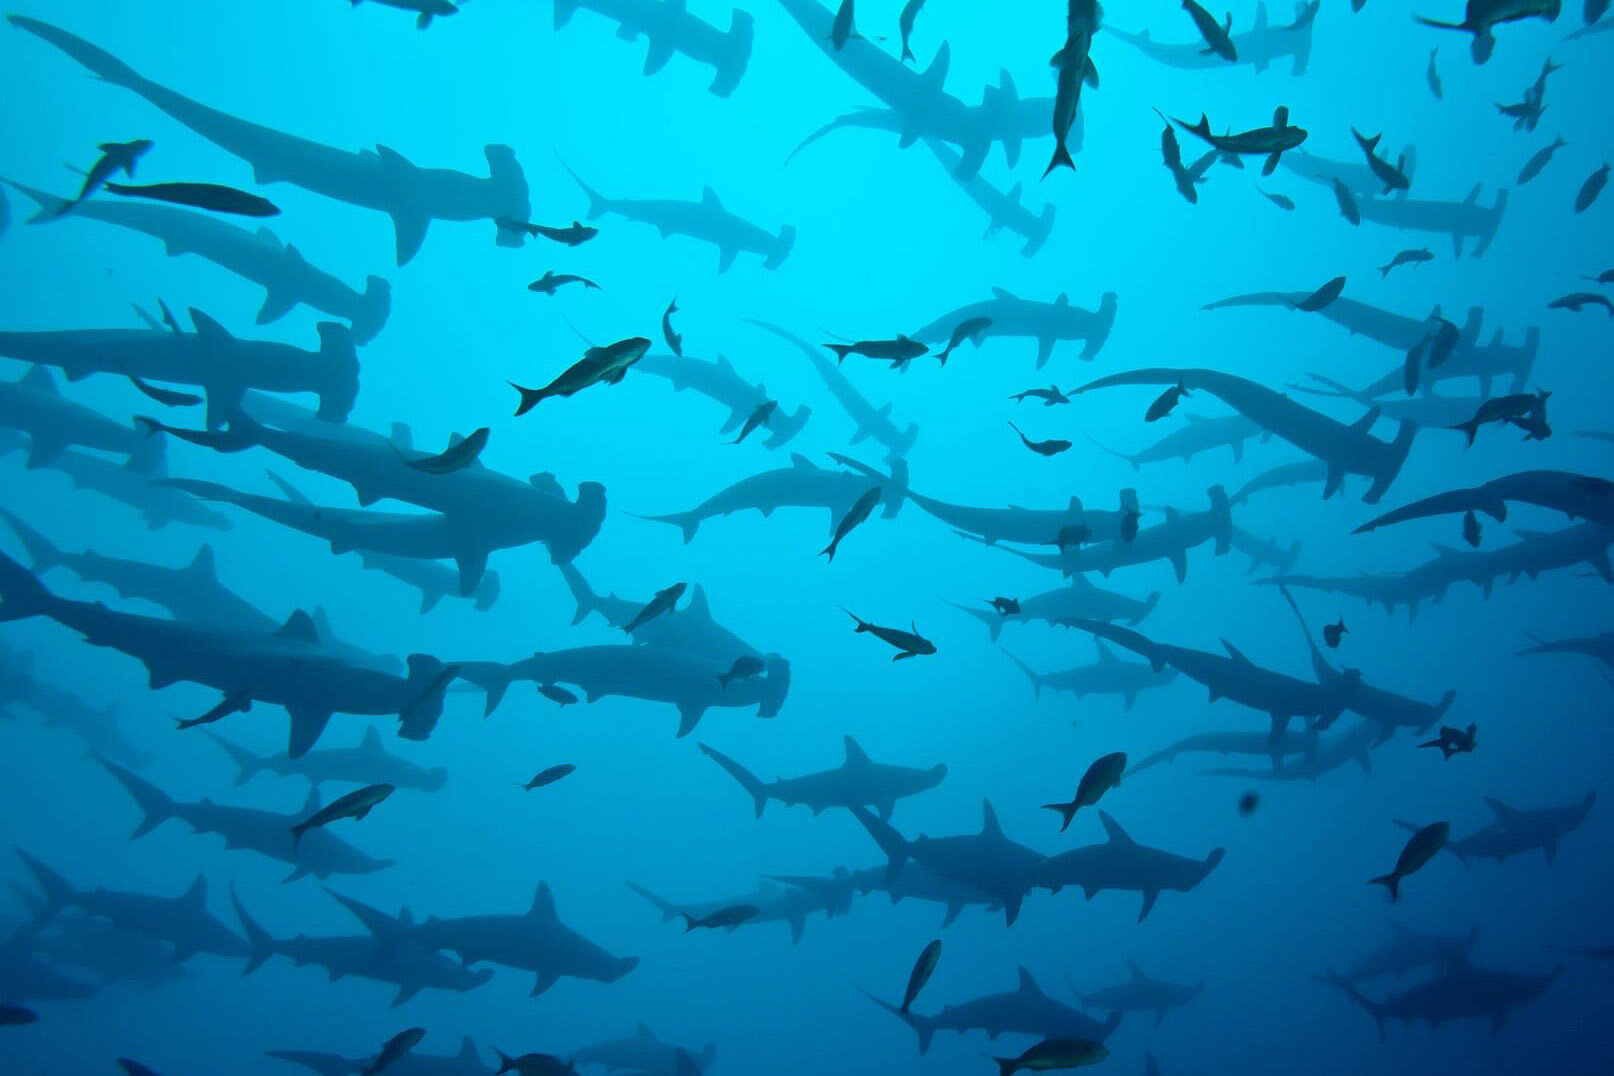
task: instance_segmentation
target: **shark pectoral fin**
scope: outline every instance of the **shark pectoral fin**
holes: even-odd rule
[[[724,273],[733,265],[738,253],[738,247],[724,245],[719,248],[718,274]]]
[[[799,944],[804,933],[805,927],[805,915],[794,915],[787,921],[791,932],[792,944]]]
[[[396,263],[400,266],[407,264],[418,252],[424,241],[431,218],[418,210],[401,208],[391,211],[395,229]]]
[[[663,35],[651,34],[642,73],[646,76],[654,75],[662,69],[674,53],[670,37]]]
[[[1339,491],[1344,475],[1344,471],[1330,464],[1326,474],[1323,496],[1324,500],[1330,499]]]
[[[290,731],[288,745],[288,755],[292,758],[300,758],[316,743],[328,724],[332,716],[331,711],[314,711],[298,708],[288,708],[290,719]]]
[[[1167,558],[1173,567],[1178,584],[1184,583],[1187,573],[1187,558],[1186,551],[1178,550],[1170,554]]]
[[[536,997],[546,992],[557,981],[558,976],[548,971],[542,971],[537,973],[535,981],[529,996]]]
[[[1024,897],[1024,893],[1015,893],[1007,898],[1004,903],[1005,921],[1006,927],[1013,926],[1020,912]]]
[[[459,555],[456,559],[459,569],[460,596],[465,597],[473,596],[487,568],[487,550],[476,550]]]
[[[416,982],[399,984],[399,989],[390,1006],[395,1008],[400,1006],[419,992],[423,984]]]
[[[1040,369],[1044,367],[1051,357],[1055,341],[1052,336],[1038,337],[1038,350],[1036,360],[1036,368]]]
[[[285,315],[299,303],[297,297],[287,292],[270,289],[257,315],[256,324],[261,325],[270,323]]]
[[[1138,918],[1139,923],[1145,920],[1153,908],[1158,898],[1159,894],[1159,890],[1149,890],[1144,892],[1142,904]]]
[[[677,737],[681,738],[689,734],[698,724],[704,715],[706,707],[704,703],[680,702],[678,706],[680,720]]]

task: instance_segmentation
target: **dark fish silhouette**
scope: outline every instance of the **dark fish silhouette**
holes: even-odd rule
[[[1080,807],[1096,805],[1108,790],[1118,787],[1127,766],[1127,755],[1123,752],[1116,752],[1102,756],[1093,762],[1081,778],[1073,799],[1067,803],[1044,804],[1042,808],[1057,812],[1062,818],[1060,832],[1065,832]]]
[[[1471,55],[1474,62],[1483,66],[1492,55],[1495,45],[1494,29],[1500,24],[1534,17],[1554,22],[1559,13],[1562,0],[1466,0],[1463,21],[1456,23],[1438,21],[1414,14],[1415,21],[1427,27],[1460,31],[1472,34]]]
[[[1569,144],[1560,136],[1555,137],[1553,142],[1539,150],[1529,158],[1519,173],[1516,181],[1519,186],[1526,184],[1536,177],[1542,171],[1555,155],[1557,151]]]
[[[351,818],[356,821],[363,819],[378,805],[392,795],[395,790],[394,785],[382,783],[368,786],[343,795],[290,828],[294,847],[299,843],[304,833],[311,829],[320,828],[340,819]]]
[[[725,690],[732,681],[749,679],[762,674],[766,668],[765,663],[759,658],[753,655],[741,655],[735,659],[726,672],[715,677]]]
[[[1202,53],[1217,55],[1230,62],[1237,62],[1238,56],[1236,46],[1231,36],[1232,14],[1228,11],[1224,23],[1219,24],[1209,12],[1194,0],[1182,0],[1182,8],[1189,13],[1206,46]]]
[[[979,316],[961,320],[953,329],[946,345],[938,355],[941,365],[945,366],[948,357],[965,339],[970,341],[979,348],[985,330],[992,326],[992,318]]]
[[[736,444],[742,443],[756,428],[768,426],[778,407],[778,401],[769,399],[759,403],[745,421],[739,434],[731,443]]]
[[[541,278],[529,284],[527,290],[538,293],[549,295],[554,295],[559,288],[568,283],[580,283],[587,289],[599,290],[600,286],[595,282],[583,276],[572,274],[557,273],[551,270],[546,272]]]
[[[1322,630],[1326,647],[1336,650],[1340,645],[1343,635],[1349,633],[1342,618],[1334,623],[1325,625]]]
[[[1396,191],[1406,191],[1410,189],[1410,180],[1405,171],[1407,156],[1403,152],[1395,165],[1377,155],[1376,150],[1382,138],[1382,132],[1369,138],[1352,128],[1352,134],[1366,157],[1366,162],[1370,171],[1383,185],[1382,194],[1389,194]]]
[[[895,339],[859,341],[847,344],[830,343],[824,346],[836,354],[838,366],[849,355],[858,355],[890,362],[895,369],[903,369],[912,359],[928,354],[928,346],[905,335],[898,335]]]
[[[683,336],[675,331],[671,322],[672,315],[678,311],[676,299],[670,301],[662,316],[661,325],[664,339],[671,351],[678,357],[683,357],[682,344]]]
[[[1316,290],[1295,304],[1295,309],[1306,312],[1316,312],[1324,309],[1330,305],[1340,296],[1346,283],[1346,277],[1340,276],[1330,280]]]
[[[893,658],[893,662],[919,656],[932,655],[937,652],[936,646],[917,632],[916,625],[912,624],[909,631],[885,627],[864,621],[849,611],[842,609],[856,624],[855,633],[869,633],[880,639],[899,651]]]
[[[1585,179],[1577,194],[1573,204],[1576,213],[1584,212],[1598,199],[1608,180],[1610,172],[1610,165],[1606,163]]]
[[[1149,405],[1144,418],[1144,422],[1153,422],[1170,415],[1183,397],[1188,395],[1187,389],[1180,383],[1168,387]]]
[[[1485,400],[1469,420],[1446,427],[1466,433],[1467,445],[1473,445],[1479,427],[1488,424],[1511,424],[1525,430],[1527,440],[1540,440],[1550,436],[1551,430],[1546,421],[1546,403],[1551,394],[1543,389],[1535,393],[1515,393]]]
[[[1426,247],[1416,249],[1408,249],[1397,252],[1388,264],[1380,267],[1381,278],[1387,277],[1394,268],[1406,264],[1411,264],[1415,266],[1434,260],[1434,255]]]
[[[0,1004],[0,1026],[20,1026],[35,1023],[38,1019],[38,1014],[32,1010],[21,1006],[9,1004]]]
[[[1436,59],[1438,52],[1438,48],[1431,50],[1426,71],[1426,82],[1433,96],[1438,100],[1443,100],[1443,88],[1441,79],[1436,66]]]
[[[1174,119],[1178,126],[1202,139],[1220,153],[1227,162],[1235,167],[1243,168],[1241,157],[1248,155],[1265,157],[1261,175],[1271,175],[1276,168],[1284,152],[1295,148],[1305,142],[1308,132],[1303,128],[1289,124],[1289,109],[1285,106],[1277,106],[1271,125],[1234,134],[1214,135],[1211,130],[1208,118],[1203,112],[1198,124],[1190,124],[1180,119]]]
[[[138,161],[155,145],[151,140],[140,139],[124,143],[105,143],[100,145],[101,156],[86,175],[78,195],[71,201],[65,202],[54,211],[56,215],[65,214],[87,199],[120,171],[126,176],[133,178]]]
[[[1578,313],[1586,306],[1603,306],[1614,318],[1614,303],[1608,296],[1598,293],[1579,292],[1569,294],[1553,300],[1547,304],[1549,309],[1566,309]]]
[[[167,407],[187,407],[199,405],[204,402],[205,397],[193,394],[160,388],[152,385],[133,375],[128,375],[128,379],[136,389],[149,398]]]
[[[537,689],[538,693],[562,706],[574,704],[579,701],[577,696],[571,692],[554,684],[538,684]]]
[[[527,782],[521,786],[524,790],[529,791],[554,783],[573,773],[577,767],[573,764],[557,764],[541,771],[536,774]]]
[[[1109,1050],[1101,1043],[1072,1038],[1049,1038],[1035,1044],[1016,1057],[993,1057],[999,1068],[999,1076],[1011,1076],[1018,1071],[1041,1072],[1072,1069],[1098,1064],[1109,1056]]]
[[[281,212],[278,206],[264,198],[225,186],[206,183],[182,182],[131,186],[105,182],[104,190],[122,196],[168,202],[227,214],[261,218],[276,216]]]
[[[1059,404],[1069,403],[1069,397],[1054,385],[1041,389],[1029,389],[1012,395],[1008,398],[1022,403],[1027,398],[1041,399],[1045,406],[1053,406]]]
[[[1001,618],[1021,614],[1021,604],[1017,599],[999,596],[989,600],[988,602]]]
[[[1069,450],[1072,446],[1072,442],[1064,439],[1053,439],[1034,441],[1029,438],[1011,421],[1009,425],[1021,440],[1025,447],[1035,453],[1047,457],[1051,457]]]
[[[685,933],[698,929],[725,929],[731,932],[744,923],[756,918],[762,911],[757,905],[737,904],[723,907],[702,916],[685,914],[686,925]]]
[[[901,49],[900,60],[904,63],[917,60],[910,47],[910,38],[918,15],[926,0],[907,0],[899,16],[899,29],[901,40]]]
[[[408,467],[430,474],[447,474],[464,469],[475,463],[487,444],[490,432],[488,427],[480,427],[468,436],[458,439],[440,454],[420,458],[403,460]]]
[[[1332,181],[1332,187],[1342,216],[1354,226],[1361,223],[1362,216],[1356,198],[1347,185],[1336,176]]]
[[[884,498],[885,492],[883,486],[874,486],[861,495],[847,510],[836,524],[830,543],[820,553],[832,561],[841,542],[854,529],[869,518]]]
[[[423,1028],[415,1027],[399,1032],[387,1040],[374,1058],[361,1071],[361,1076],[375,1076],[402,1058],[424,1039],[426,1032]],[[421,26],[430,19],[430,15],[423,12]]]
[[[932,976],[939,961],[942,949],[942,940],[936,939],[929,942],[916,959],[910,974],[904,993],[904,998],[899,1010],[902,1015],[907,1015],[913,1002]]]
[[[597,383],[618,384],[633,364],[643,357],[650,347],[650,340],[642,337],[631,337],[603,347],[590,347],[583,357],[543,388],[533,389],[509,382],[521,396],[515,415],[519,416],[526,413],[543,400],[555,396],[568,396]]]
[[[1420,748],[1438,748],[1442,753],[1444,758],[1449,760],[1454,754],[1471,753],[1475,750],[1477,726],[1471,723],[1465,730],[1449,726],[1442,726],[1436,739],[1418,744]]]
[[[1469,510],[1464,513],[1462,524],[1462,536],[1465,542],[1472,548],[1479,548],[1482,536],[1481,525],[1474,510]]]
[[[1288,211],[1293,211],[1296,207],[1294,201],[1285,195],[1272,193],[1262,190],[1259,192],[1270,201],[1281,209]]]
[[[1418,829],[1403,848],[1391,873],[1370,880],[1370,884],[1384,885],[1388,889],[1392,903],[1398,901],[1400,884],[1403,879],[1419,870],[1444,848],[1450,835],[1450,825],[1446,822],[1437,822]]]
[[[624,632],[630,635],[636,630],[648,622],[673,610],[687,588],[686,582],[678,582],[657,592],[623,627]]]

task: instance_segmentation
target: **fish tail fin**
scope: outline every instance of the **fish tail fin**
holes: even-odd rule
[[[1369,884],[1383,885],[1387,888],[1392,903],[1398,902],[1400,875],[1393,873],[1369,879]]]
[[[1050,161],[1043,174],[1043,179],[1060,167],[1068,168],[1074,171],[1076,166],[1064,139],[1060,138],[1057,142]]]
[[[843,361],[846,357],[853,349],[853,345],[832,343],[824,345],[836,355],[838,364]]]
[[[1043,809],[1051,810],[1059,814],[1062,820],[1060,832],[1065,832],[1079,809],[1079,804],[1073,801],[1068,803],[1054,803],[1042,805]]]
[[[919,1052],[923,1054],[927,1053],[934,1036],[935,1028],[930,1020],[909,1010],[887,1002],[866,991],[860,991],[881,1008],[899,1018],[915,1032],[919,1041]]]
[[[520,399],[514,415],[518,417],[528,412],[546,397],[545,390],[525,387],[513,382],[507,383],[519,393]]]
[[[711,759],[737,781],[753,799],[756,818],[762,817],[768,798],[767,787],[756,776],[729,757],[703,743],[698,745],[701,752]]]

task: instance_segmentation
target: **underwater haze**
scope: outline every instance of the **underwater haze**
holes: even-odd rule
[[[1614,211],[1607,0],[1355,0],[984,4],[945,0],[297,0],[250,3],[11,0],[0,47],[0,882],[0,1073],[365,1075],[1008,1073],[1081,1068],[1130,1074],[1605,1073],[1614,1070],[1610,804],[1599,800],[1614,740],[1614,422]]]

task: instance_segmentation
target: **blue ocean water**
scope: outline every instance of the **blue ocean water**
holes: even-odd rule
[[[424,613],[419,592],[325,542],[227,504],[159,528],[94,485],[199,504],[63,433],[26,400],[1,420],[0,505],[61,549],[179,567],[210,546],[220,582],[276,624],[317,607],[330,627],[306,646],[349,666],[335,640],[377,655],[435,655],[459,673],[427,738],[402,739],[395,719],[337,712],[317,747],[355,747],[375,727],[387,753],[449,773],[435,792],[403,787],[366,818],[329,827],[385,869],[285,882],[293,866],[170,821],[131,841],[142,813],[99,755],[173,796],[304,817],[308,782],[267,773],[245,781],[210,733],[263,757],[288,748],[277,688],[318,682],[307,662],[242,690],[258,704],[205,729],[174,730],[221,700],[186,674],[218,658],[176,650],[171,686],[116,647],[0,589],[3,838],[83,889],[178,896],[204,875],[206,910],[244,937],[231,892],[285,952],[185,957],[75,898],[58,910],[22,858],[4,852],[0,1000],[33,1009],[38,1022],[0,1029],[3,1072],[112,1072],[127,1057],[166,1075],[299,1072],[267,1051],[313,1051],[363,1064],[398,1031],[427,1031],[400,1074],[475,1042],[477,1065],[536,1051],[597,1071],[587,1047],[649,1030],[722,1073],[979,1072],[1075,1025],[921,1037],[863,995],[897,1003],[917,954],[939,936],[943,956],[913,1008],[917,1025],[979,996],[1034,988],[1072,1009],[1133,973],[1205,989],[1161,1020],[1145,1005],[1109,1034],[1102,1070],[1242,1073],[1609,1072],[1607,945],[1606,804],[1507,861],[1439,853],[1390,901],[1378,885],[1408,840],[1397,819],[1531,843],[1514,810],[1574,806],[1599,789],[1610,744],[1608,675],[1593,657],[1518,652],[1609,630],[1601,533],[1537,573],[1556,532],[1597,526],[1518,500],[1466,547],[1459,513],[1352,534],[1373,516],[1427,496],[1530,470],[1610,475],[1606,392],[1607,317],[1547,307],[1609,267],[1608,196],[1577,212],[1576,195],[1609,153],[1607,35],[1584,34],[1580,8],[1498,26],[1494,55],[1476,65],[1465,34],[1416,25],[1402,5],[1324,0],[1308,25],[1309,61],[1174,68],[1115,31],[1198,49],[1194,20],[1165,1],[1105,8],[1069,169],[1049,173],[1051,106],[1012,164],[1001,141],[987,148],[978,178],[1054,225],[1032,257],[1011,229],[996,233],[924,141],[939,111],[797,143],[836,117],[882,105],[841,63],[889,74],[901,47],[896,0],[856,4],[856,36],[836,49],[817,0],[711,1],[475,2],[418,30],[412,12],[378,3],[14,2],[1,36],[1,333],[146,328],[132,307],[312,351],[334,313],[304,305],[257,325],[264,286],[94,214],[146,204],[105,192],[39,222],[24,186],[70,198],[104,143],[152,139],[130,184],[205,180],[272,199],[274,219],[212,218],[274,236],[351,289],[378,275],[391,286],[385,327],[357,348],[360,388],[344,423],[382,436],[402,422],[423,454],[487,426],[480,466],[581,501],[580,483],[603,484],[607,509],[570,566],[633,610],[681,580],[744,645],[788,661],[788,692],[775,717],[717,704],[682,738],[674,705],[611,693],[561,707],[521,679],[485,718],[486,665],[626,640],[598,615],[582,620],[553,546],[496,543],[497,600],[487,609],[452,594]],[[914,499],[1095,517],[1136,490],[1141,540],[1313,450],[1274,435],[1136,468],[1092,443],[1127,452],[1232,410],[1196,381],[1170,418],[1143,422],[1157,385],[1071,392],[1101,376],[1160,366],[1235,373],[1352,424],[1369,403],[1301,394],[1314,373],[1355,388],[1389,376],[1373,436],[1392,441],[1406,351],[1337,323],[1371,306],[1422,327],[1436,308],[1462,332],[1453,369],[1501,337],[1534,365],[1439,382],[1436,394],[1469,400],[1550,389],[1552,437],[1527,442],[1516,425],[1423,430],[1378,506],[1359,475],[1324,500],[1320,480],[1233,497],[1234,548],[1196,541],[1180,574],[1168,558],[1084,573],[1089,584],[1153,606],[1130,630],[1316,683],[1304,633],[1271,578],[1300,575],[1396,589],[1425,561],[1465,559],[1409,613],[1292,580],[1311,634],[1342,617],[1349,631],[1327,659],[1411,700],[1453,703],[1309,776],[1304,755],[1191,755],[1129,775],[1061,833],[1053,813],[1097,757],[1123,750],[1133,763],[1196,733],[1267,734],[1269,717],[1180,676],[1135,698],[1032,689],[1014,659],[1042,673],[1094,664],[1100,652],[1082,627],[977,622],[993,596],[1030,597],[1075,584],[1019,556],[1057,546],[979,542]],[[679,903],[799,905],[842,867],[882,882],[887,856],[851,811],[769,803],[764,811],[696,745],[706,744],[766,780],[839,767],[848,736],[876,762],[947,770],[939,786],[896,803],[890,823],[906,838],[980,833],[986,799],[1007,836],[1043,857],[1113,841],[1099,810],[1140,843],[1216,866],[1189,892],[1166,891],[1141,922],[1139,892],[1030,889],[1014,924],[979,891],[945,930],[946,905],[870,892],[812,909],[798,942],[788,922],[686,932],[624,882]],[[454,200],[413,172],[351,164],[361,190],[346,200],[290,182],[285,143],[255,155],[70,56],[50,26],[92,43],[152,82],[233,117],[351,153],[386,146],[416,167],[487,177],[486,144],[510,146],[530,198],[435,221],[404,265],[381,198],[416,220]],[[567,976],[532,998],[534,971],[479,959],[459,989],[428,988],[393,1007],[397,986],[361,974],[381,961],[455,967],[393,923],[370,932],[325,890],[413,918],[526,913],[543,882],[563,923],[634,967],[611,983]],[[1006,71],[1019,99],[1051,99],[1067,27],[1058,4],[987,7],[928,0],[911,33],[918,101],[1000,102]],[[918,437],[898,455],[854,422],[805,354],[759,320],[819,346],[916,332],[995,292],[1097,313],[1114,294],[1114,326],[1090,341],[991,337],[900,372],[854,354],[839,367],[862,397]],[[712,517],[689,540],[661,521],[750,476],[782,468],[842,470],[831,452],[906,478],[830,559],[817,555],[848,503]],[[1410,201],[1506,207],[1489,243],[1383,225],[1371,207],[1402,200],[1361,189],[1362,224],[1347,223],[1324,176],[1365,162],[1353,126],[1393,163],[1412,145]],[[1190,205],[1161,163],[1161,113],[1236,131],[1267,125],[1280,104],[1310,136],[1271,176],[1213,159]],[[356,508],[351,484],[260,447],[232,453],[144,431],[170,475],[280,497],[269,471],[322,506]],[[226,390],[148,378],[208,404],[166,409],[123,378],[122,351],[87,347],[100,372],[51,389],[131,431],[137,415],[187,430],[239,428]],[[748,249],[723,271],[714,244],[592,209],[579,179],[609,199],[681,199],[796,237],[775,268]],[[1403,931],[1476,939],[1466,957],[1356,984],[1373,1005],[1479,1007],[1459,1020],[1386,1026],[1330,981]],[[806,425],[777,448],[725,426],[731,410],[652,373],[720,359]],[[545,385],[597,344],[650,339],[643,367],[512,418],[516,384]],[[713,66],[681,53],[644,75],[648,42],[616,29],[642,16],[732,50],[753,24],[748,61],[730,95],[712,93]],[[10,531],[0,548],[58,596],[152,617],[185,616],[45,565]],[[352,936],[361,973],[334,978],[287,955],[296,936]],[[1251,292],[1303,296],[1343,274],[1344,296],[1321,311],[1204,305]],[[1528,1000],[1481,996],[1474,968],[1555,978]],[[842,611],[934,641],[937,653],[900,661]],[[588,223],[600,234],[575,248],[493,223],[507,211],[551,227]],[[1552,58],[1545,112],[1532,132],[1502,115]],[[729,662],[674,642],[667,656],[691,692]],[[113,709],[123,742],[73,732],[75,705]],[[1444,725],[1478,727],[1471,755],[1417,748]],[[5,380],[42,376],[17,338],[0,334]],[[449,514],[461,530],[490,539],[503,523],[468,503]],[[641,684],[645,660],[613,651],[601,678]],[[1524,161],[1560,134],[1567,143],[1537,177],[1517,183]],[[1048,458],[1026,450],[1007,422],[1072,447]],[[547,270],[590,277],[549,297],[526,289]],[[1073,394],[1059,407],[1007,398],[1051,383]],[[515,786],[562,762],[577,771],[532,793]],[[1320,734],[1328,745],[1371,722],[1350,711]],[[684,357],[670,356],[661,316],[672,299]],[[1096,535],[1090,556],[1128,558],[1124,539]],[[1433,259],[1379,273],[1398,251],[1421,248]],[[1418,13],[1457,22],[1457,6],[1430,2]],[[1185,165],[1207,147],[1178,127]],[[584,696],[565,669],[539,678]],[[393,497],[373,511],[426,513]],[[1478,560],[1517,541],[1532,552]],[[1258,19],[1241,1],[1235,35]]]

